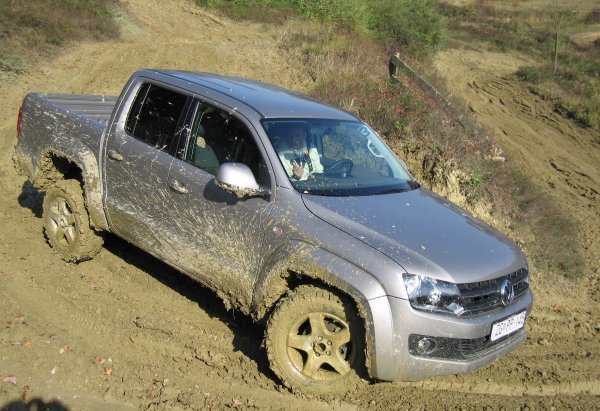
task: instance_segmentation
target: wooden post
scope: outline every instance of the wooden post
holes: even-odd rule
[[[389,74],[391,78],[395,78],[397,76],[398,72],[398,66],[397,66],[392,58],[389,63]],[[400,59],[400,53],[395,53],[394,57],[395,56],[398,59]]]

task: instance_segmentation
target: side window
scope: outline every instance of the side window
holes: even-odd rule
[[[214,175],[219,166],[226,162],[238,162],[247,165],[252,171],[259,184],[268,185],[269,180],[267,168],[251,133],[243,123],[234,117],[219,109],[204,103],[198,102],[192,122],[191,129],[185,160]]]
[[[169,149],[176,134],[176,129],[184,108],[188,96],[148,83],[140,87],[136,99],[133,104],[126,122],[125,129],[127,133],[153,146],[162,150]]]

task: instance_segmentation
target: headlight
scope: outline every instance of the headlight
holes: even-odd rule
[[[406,288],[408,294],[408,298],[413,308],[428,311],[454,314],[459,315],[465,311],[462,305],[462,300],[459,289],[455,284],[422,276],[407,274],[403,274],[403,278]]]

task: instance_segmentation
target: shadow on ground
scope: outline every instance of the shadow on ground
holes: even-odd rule
[[[10,402],[0,406],[0,411],[69,411],[70,409],[64,404],[58,400],[52,400],[47,402],[39,398],[35,398],[28,401],[21,401],[19,400]]]
[[[214,292],[158,259],[114,235],[110,234],[105,237],[105,249],[130,264],[150,275],[160,282],[194,303],[212,318],[216,319],[228,326],[234,335],[233,344],[234,349],[241,352],[255,362],[260,372],[276,380],[269,367],[265,351],[261,348],[264,331],[264,327],[256,323],[249,317],[238,311],[226,309],[221,299]]]

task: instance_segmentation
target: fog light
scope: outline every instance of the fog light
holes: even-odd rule
[[[433,339],[426,337],[422,337],[424,338],[419,339],[417,343],[416,350],[419,355],[428,355],[432,353],[436,350],[436,343]]]

